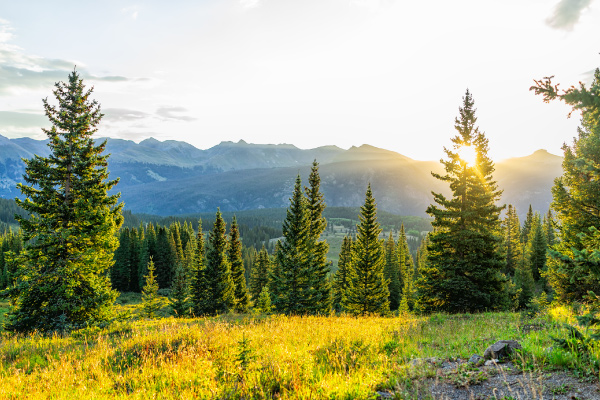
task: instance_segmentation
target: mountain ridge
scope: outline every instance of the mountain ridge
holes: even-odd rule
[[[426,207],[432,202],[431,191],[448,193],[447,185],[431,176],[432,171],[442,174],[443,168],[439,162],[414,160],[399,153],[365,144],[345,150],[333,145],[302,150],[291,144],[252,144],[241,140],[237,142],[224,141],[204,151],[185,142],[172,140],[162,141],[150,138],[137,143],[130,140],[108,138],[106,150],[110,154],[109,167],[111,179],[121,178],[116,190],[120,191],[128,209],[132,211],[164,215],[211,211],[220,206],[222,210],[233,211],[260,208],[274,208],[287,207],[297,173],[306,181],[313,159],[319,161],[322,189],[329,206],[356,207],[362,204],[367,182],[371,184],[380,209],[399,214],[424,216]],[[503,192],[502,202],[516,205],[519,214],[524,214],[530,204],[537,210],[545,213],[551,200],[550,189],[555,178],[562,173],[562,158],[541,149],[527,156],[498,161],[494,177]],[[20,158],[32,158],[34,153],[45,157],[48,153],[47,142],[27,138],[9,139],[0,134],[0,197],[14,197],[19,195],[15,185],[22,180],[24,165]]]

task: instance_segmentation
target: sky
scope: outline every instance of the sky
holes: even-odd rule
[[[527,155],[540,148],[562,155],[561,146],[577,135],[578,115],[567,118],[570,108],[558,102],[547,104],[529,90],[535,79],[553,75],[563,89],[580,81],[589,84],[600,61],[600,0],[433,0],[427,1],[387,0],[205,0],[141,1],[117,0],[91,1],[33,1],[4,2],[0,7],[0,134],[7,137],[46,138],[40,128],[49,126],[41,105],[44,97],[53,102],[52,88],[56,81],[65,81],[75,66],[86,84],[94,87],[93,97],[100,102],[104,115],[98,136],[138,141],[151,137],[161,140],[182,140],[204,150],[224,141],[259,143],[290,143],[304,149],[333,144],[343,148],[367,144],[391,150],[418,160],[439,160],[454,134],[454,120],[467,87],[474,96],[479,126],[489,139],[490,154],[495,160]]]

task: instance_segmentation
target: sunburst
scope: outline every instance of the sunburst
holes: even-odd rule
[[[459,148],[458,153],[459,156],[461,160],[462,160],[468,165],[474,166],[476,164],[477,156],[477,152],[474,146],[470,146],[464,145]]]

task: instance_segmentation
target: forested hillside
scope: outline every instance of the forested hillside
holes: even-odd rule
[[[162,216],[203,212],[213,212],[218,206],[224,211],[232,211],[286,207],[295,174],[307,174],[311,163],[315,158],[321,165],[322,190],[330,207],[358,207],[361,203],[361,191],[370,181],[380,209],[397,214],[425,216],[425,210],[432,200],[431,192],[448,190],[431,176],[430,171],[440,172],[441,165],[437,162],[413,160],[397,153],[365,145],[343,150],[332,145],[304,151],[291,145],[256,145],[243,142],[224,142],[207,150],[200,150],[184,142],[147,139],[138,144],[132,141],[108,139],[107,150],[111,155],[109,169],[111,178],[120,177],[120,182],[116,190],[120,191],[126,208],[136,213],[158,214]],[[542,212],[548,209],[551,197],[550,189],[553,181],[561,172],[561,158],[540,150],[529,156],[500,161],[496,166],[496,174],[499,184],[504,189],[503,202],[514,204],[521,213],[531,204],[535,210]],[[22,180],[24,169],[21,157],[30,158],[35,154],[46,155],[48,150],[43,141],[1,138],[2,157],[0,157],[0,197],[13,198],[19,195],[15,185]]]

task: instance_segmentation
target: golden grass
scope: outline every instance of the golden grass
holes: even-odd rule
[[[552,341],[540,331],[524,333],[519,329],[520,317],[514,313],[487,313],[483,314],[450,316],[441,314],[423,317],[409,315],[388,318],[255,316],[230,315],[203,319],[185,319],[133,320],[114,324],[103,330],[95,328],[78,331],[69,336],[45,338],[39,336],[17,337],[3,333],[0,357],[0,399],[61,399],[65,398],[90,399],[126,398],[139,399],[183,399],[193,398],[246,399],[287,398],[326,399],[365,399],[377,397],[376,390],[391,389],[410,386],[410,380],[424,378],[429,372],[409,367],[409,360],[422,357],[467,358],[474,354],[482,354],[487,346],[501,339],[520,339],[528,354],[538,355]],[[536,369],[549,362],[549,356],[536,364]]]

